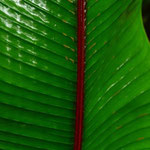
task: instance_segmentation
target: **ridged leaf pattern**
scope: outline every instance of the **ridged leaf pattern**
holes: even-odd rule
[[[83,150],[143,150],[150,149],[150,116],[149,118],[150,110],[150,51],[149,42],[144,31],[141,13],[141,7],[142,1],[140,0],[88,0],[87,5],[87,39],[85,81],[85,100],[84,127]]]
[[[75,118],[76,86],[77,70],[77,11],[77,0],[0,0],[0,149],[5,150],[72,150],[74,142]],[[149,42],[145,33],[142,20],[141,11],[142,0],[86,0],[86,28],[85,85],[84,114],[84,121],[82,149],[85,150],[146,150],[150,149],[150,48]]]
[[[76,5],[73,1],[57,0],[59,1],[51,0],[0,0],[0,79],[0,148],[12,150],[34,150],[38,149],[45,150],[72,149],[73,145],[74,135],[75,105],[76,89],[76,11]]]

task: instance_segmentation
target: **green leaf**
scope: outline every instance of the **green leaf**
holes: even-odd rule
[[[72,149],[73,145],[74,137],[75,104],[76,90],[76,17],[75,13],[76,9],[76,4],[63,0],[59,1],[51,0],[1,0],[0,3],[0,149],[23,150],[34,150],[38,149],[44,150],[48,149],[55,150],[61,149],[63,150]]]
[[[76,87],[77,65],[77,41],[76,30],[77,32],[76,0],[0,0],[0,149],[7,150],[72,150],[74,142],[75,118]],[[150,46],[143,25],[141,13],[141,0],[87,0],[86,11],[86,52],[85,85],[84,116],[84,121],[82,150],[131,150],[150,149]]]
[[[150,116],[149,118],[150,110],[150,49],[148,40],[144,30],[141,14],[141,0],[109,0],[105,1],[101,0],[98,1],[94,0],[88,0],[87,5],[87,46],[86,50],[85,95],[84,129],[83,144],[83,150],[133,150],[150,148]]]

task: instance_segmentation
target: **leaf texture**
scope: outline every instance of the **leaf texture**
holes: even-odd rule
[[[19,150],[63,150],[72,149],[73,145],[74,135],[75,105],[76,89],[76,10],[76,5],[74,1],[56,0],[0,0],[0,149]]]
[[[86,59],[85,82],[85,102],[83,146],[83,150],[133,150],[150,148],[150,119],[149,115],[150,111],[150,51],[149,42],[146,36],[143,26],[141,14],[141,0],[109,0],[105,1],[101,0],[87,0],[87,32],[86,30],[87,38]]]
[[[77,63],[77,38],[76,33],[77,29],[76,0],[0,0],[0,149],[5,150],[72,150],[74,142],[76,89]],[[87,0],[86,9],[86,41],[85,82],[84,121],[82,149],[86,150],[150,150],[150,48],[148,40],[144,30],[141,14],[141,0]]]

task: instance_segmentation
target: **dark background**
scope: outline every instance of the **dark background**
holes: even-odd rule
[[[143,19],[144,26],[149,39],[150,41],[150,0],[143,0],[143,7],[142,11]]]

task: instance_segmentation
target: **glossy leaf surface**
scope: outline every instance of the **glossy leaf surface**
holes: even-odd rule
[[[77,38],[76,33],[77,29],[76,0],[0,0],[0,149],[7,150],[72,150],[74,142],[75,116],[76,87],[77,65]],[[87,0],[86,11],[86,54],[84,116],[84,127],[82,150],[133,150],[150,149],[150,119],[149,115],[150,111],[150,49],[148,40],[144,30],[141,14],[141,0]]]
[[[63,150],[72,149],[74,137],[75,101],[76,93],[76,25],[75,4],[68,1],[66,3],[64,0],[60,1],[36,0],[1,0],[0,3],[0,78],[0,148],[5,149],[23,150],[42,149],[40,150],[48,149]]]

